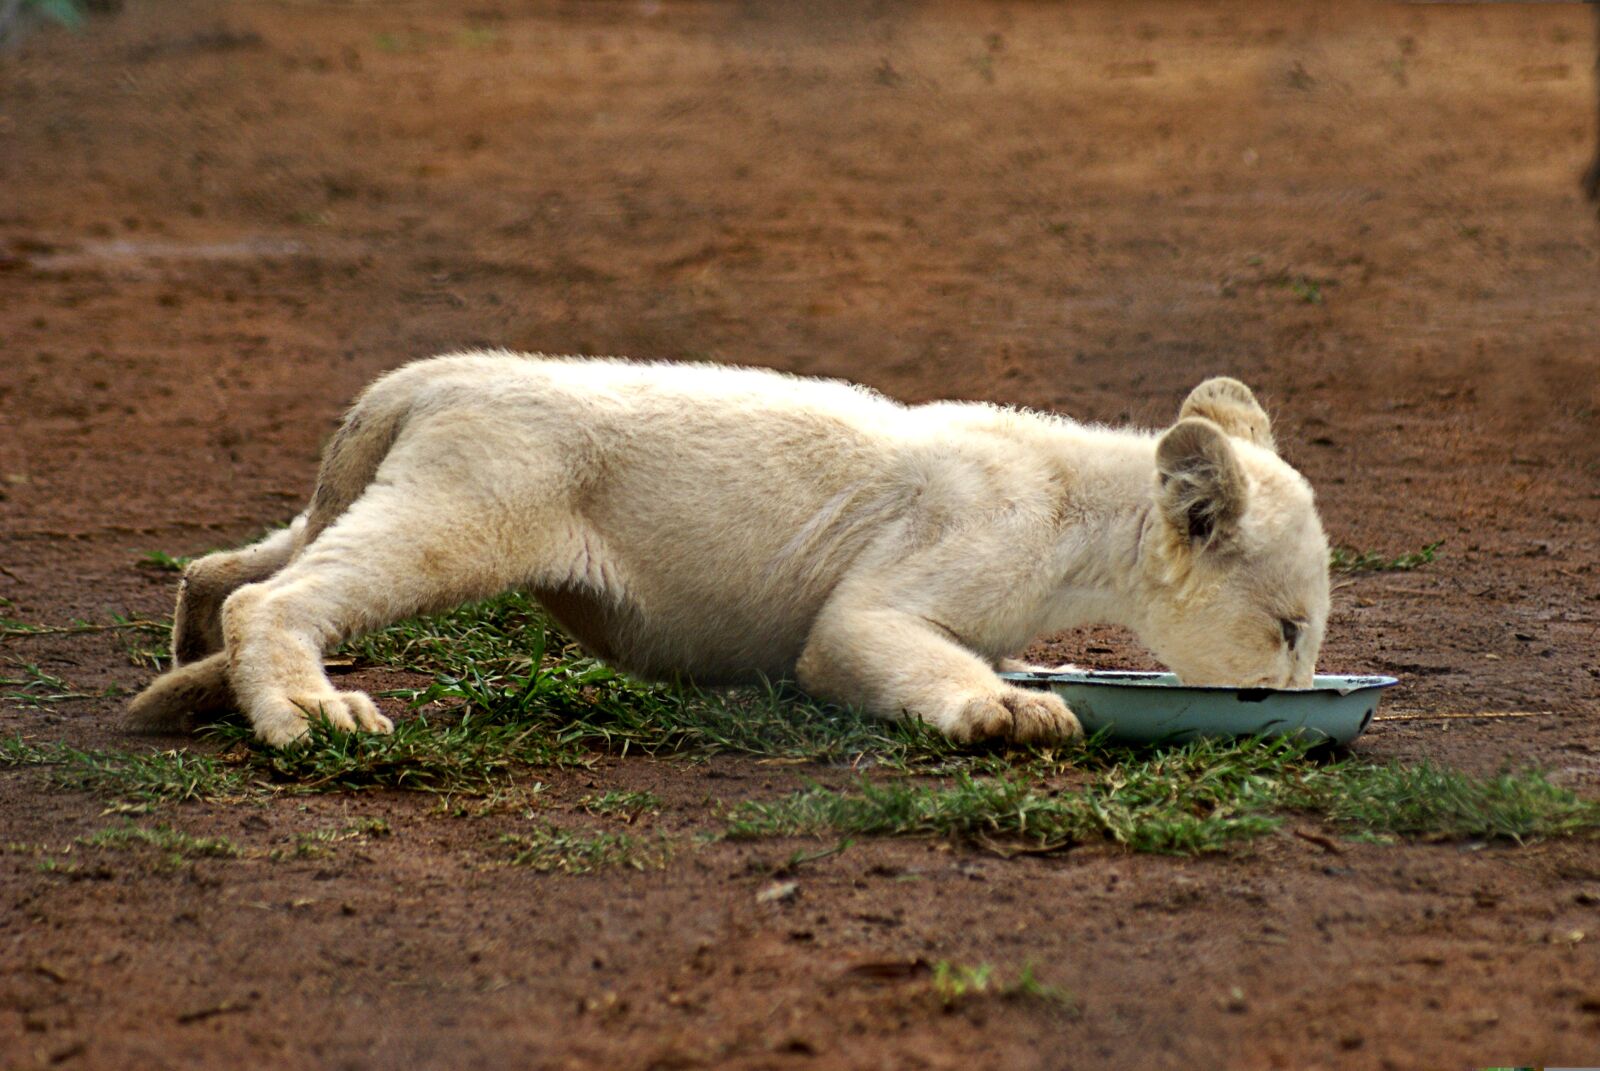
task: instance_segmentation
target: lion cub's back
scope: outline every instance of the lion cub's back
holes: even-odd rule
[[[554,407],[593,420],[611,417],[634,422],[649,416],[653,426],[666,431],[681,421],[701,424],[706,417],[734,418],[746,426],[764,410],[809,415],[830,426],[847,425],[889,433],[904,422],[907,408],[869,389],[840,381],[795,376],[767,369],[697,363],[648,362],[606,357],[576,357],[482,351],[428,358],[402,366],[371,385],[367,395],[404,395],[409,404],[424,410],[470,402],[495,401],[535,411]]]
[[[617,662],[643,672],[670,666],[721,679],[741,667],[783,673],[792,661],[821,600],[872,533],[852,527],[851,515],[892,505],[900,447],[914,422],[908,409],[862,388],[754,369],[470,353],[407,367],[416,414],[439,413],[441,427],[470,412],[475,457],[496,457],[504,475],[543,472],[565,484],[563,493],[592,548],[602,548],[611,609],[594,619],[596,649],[608,650]],[[425,447],[434,454],[448,447],[437,441]]]

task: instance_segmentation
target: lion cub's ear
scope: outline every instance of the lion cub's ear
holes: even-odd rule
[[[1195,548],[1210,545],[1231,535],[1246,507],[1247,491],[1245,477],[1227,435],[1210,420],[1191,417],[1181,420],[1162,435],[1157,444],[1156,461],[1159,479],[1158,502],[1166,521]]]
[[[1206,380],[1191,391],[1180,409],[1179,419],[1197,416],[1212,421],[1226,433],[1243,439],[1263,448],[1277,452],[1269,418],[1248,386],[1236,379],[1228,377],[1215,377]]]

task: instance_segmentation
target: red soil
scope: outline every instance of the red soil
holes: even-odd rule
[[[1158,426],[1205,374],[1238,374],[1271,404],[1289,457],[1311,478],[1336,541],[1394,555],[1443,539],[1437,562],[1414,572],[1361,576],[1339,591],[1324,666],[1404,678],[1357,753],[1488,771],[1534,763],[1586,795],[1599,793],[1600,232],[1576,182],[1593,151],[1593,25],[1584,7],[1097,3],[1067,5],[243,3],[173,0],[94,19],[81,35],[43,29],[0,57],[0,587],[4,616],[51,622],[170,612],[171,577],[136,564],[143,551],[189,553],[246,539],[299,509],[321,441],[361,383],[408,358],[475,345],[763,364],[862,380],[906,400],[968,396]],[[70,876],[39,871],[35,854],[0,848],[0,1066],[141,1067],[1413,1067],[1596,1062],[1600,1049],[1600,852],[1592,842],[1327,847],[1286,833],[1226,857],[1167,860],[1096,849],[1015,861],[915,839],[867,842],[802,869],[794,900],[756,900],[791,843],[708,846],[657,872],[568,877],[486,865],[499,834],[527,822],[514,808],[461,820],[426,798],[389,794],[169,808],[157,820],[263,851],[361,816],[386,816],[395,834],[308,860],[210,860],[166,870],[152,857],[107,857]],[[709,801],[771,796],[830,770],[606,759],[591,773],[548,773],[539,811],[559,815],[596,786],[652,790],[667,803],[648,830],[685,835],[717,826]],[[58,846],[114,823],[98,798],[48,788],[39,770],[0,771],[0,844]],[[1039,1002],[986,999],[943,1011],[913,962],[1025,964],[1080,998],[1077,1016]],[[33,662],[87,693],[145,683],[114,633],[5,642],[0,671]],[[117,748],[170,747],[120,733],[115,698],[28,707],[0,700],[0,734]],[[1108,665],[1143,658],[1118,634],[1053,639],[1033,653]]]

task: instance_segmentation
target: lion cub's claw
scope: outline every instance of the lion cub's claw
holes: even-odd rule
[[[1009,688],[998,694],[977,697],[967,701],[945,731],[952,739],[963,743],[992,738],[1001,738],[1020,743],[1042,744],[1066,740],[1082,735],[1082,729],[1078,720],[1060,697],[1049,692]]]
[[[313,695],[287,697],[268,717],[256,719],[255,727],[258,738],[272,747],[288,746],[309,733],[311,719],[322,719],[335,729],[348,732],[363,731],[388,734],[393,732],[393,722],[381,712],[371,698],[361,692],[347,691]]]

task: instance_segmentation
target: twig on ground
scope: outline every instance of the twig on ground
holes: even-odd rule
[[[1290,831],[1293,836],[1315,845],[1327,852],[1333,854],[1343,854],[1343,848],[1331,838],[1321,834],[1301,829],[1294,829]]]
[[[1548,711],[1495,711],[1473,712],[1434,712],[1416,711],[1393,713],[1373,717],[1373,721],[1410,721],[1433,720],[1520,718],[1549,716],[1554,712]]]
[[[164,631],[171,627],[167,623],[147,620],[132,620],[101,625],[87,624],[78,624],[63,626],[6,625],[0,628],[0,638],[17,638],[48,635],[65,635],[141,629]]]

